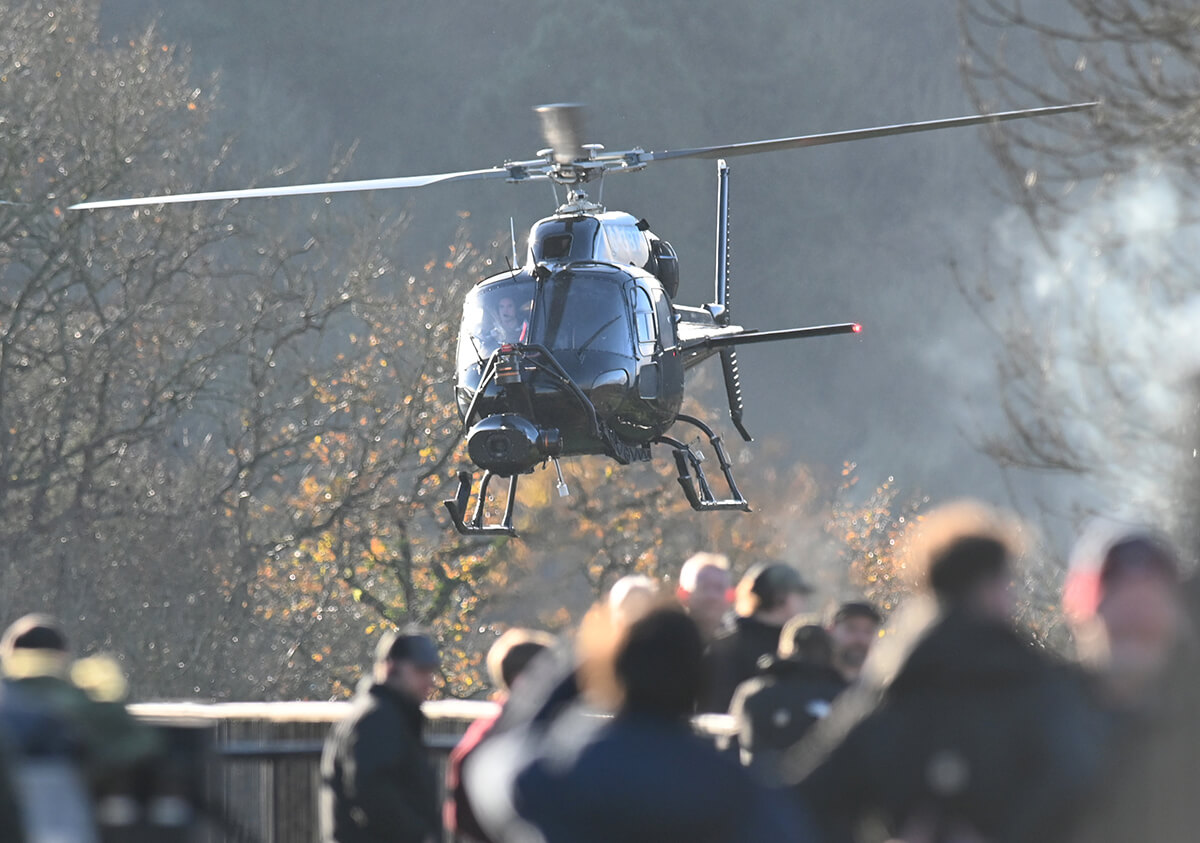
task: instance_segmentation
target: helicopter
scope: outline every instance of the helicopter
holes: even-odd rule
[[[468,536],[515,535],[514,513],[519,477],[549,463],[555,468],[559,495],[569,494],[559,461],[563,458],[602,454],[623,465],[651,461],[653,446],[666,446],[674,455],[680,487],[692,508],[699,511],[751,509],[738,487],[721,437],[704,421],[682,412],[686,371],[716,354],[720,360],[731,423],[748,443],[736,347],[740,345],[861,332],[856,322],[770,330],[749,329],[733,323],[730,306],[729,157],[1072,112],[1098,105],[1086,102],[715,146],[648,152],[639,147],[609,152],[600,144],[583,142],[582,105],[563,103],[535,107],[547,146],[532,158],[483,169],[429,175],[87,201],[70,206],[76,210],[417,187],[462,180],[501,179],[514,183],[551,182],[558,208],[531,226],[524,263],[517,265],[515,235],[510,268],[480,281],[466,294],[457,345],[455,395],[471,463],[483,472],[476,489],[472,471],[458,470],[456,494],[443,502],[456,531]],[[653,233],[645,220],[591,200],[583,188],[611,174],[637,172],[656,162],[689,158],[717,159],[716,253],[713,301],[695,307],[675,302],[680,280],[678,257],[668,241]],[[503,514],[497,521],[485,522],[489,484],[497,477],[509,479]],[[715,455],[728,491],[719,497],[705,472],[701,435]],[[698,431],[691,444],[668,434],[676,424]]]

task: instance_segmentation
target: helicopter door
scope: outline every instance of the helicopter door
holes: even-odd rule
[[[637,381],[639,397],[650,400],[657,398],[659,391],[659,378],[658,365],[655,357],[658,346],[658,333],[656,316],[648,292],[640,286],[634,286],[631,291],[633,303],[635,330],[638,347],[639,364]]]
[[[684,375],[683,362],[679,352],[675,328],[674,315],[669,299],[661,288],[653,287],[651,291],[658,329],[659,343],[657,353],[660,383],[660,397],[672,408],[671,412],[677,412],[682,403],[684,387]]]

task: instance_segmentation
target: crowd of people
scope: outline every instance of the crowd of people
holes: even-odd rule
[[[607,841],[890,841],[894,843],[991,843],[1192,840],[1200,831],[1200,802],[1191,795],[1200,780],[1200,651],[1195,640],[1200,592],[1168,540],[1151,530],[1095,529],[1079,540],[1063,589],[1062,611],[1078,649],[1074,657],[1048,652],[1017,622],[1022,583],[1016,526],[1001,513],[968,501],[928,513],[906,561],[919,592],[889,617],[864,599],[836,603],[827,617],[810,614],[814,591],[797,565],[779,561],[754,566],[737,580],[721,554],[698,553],[682,565],[672,594],[651,578],[633,575],[616,583],[567,641],[529,630],[511,630],[497,641],[487,661],[501,704],[496,716],[476,722],[449,760],[442,804],[422,742],[421,703],[431,688],[438,658],[433,640],[419,629],[400,630],[381,641],[373,682],[328,740],[323,760],[322,834],[325,841],[438,841],[450,830],[461,840],[532,843]],[[728,714],[714,730],[709,713]]]

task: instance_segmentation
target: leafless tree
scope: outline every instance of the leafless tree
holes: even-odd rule
[[[1132,0],[1072,0],[1059,4],[1036,4],[1013,0],[962,0],[959,5],[964,45],[964,76],[981,108],[1096,100],[1101,104],[1086,116],[1008,124],[990,135],[1006,192],[1020,210],[997,222],[986,259],[959,267],[964,289],[991,332],[998,355],[996,389],[1003,418],[981,441],[1002,466],[1083,480],[1068,497],[1073,516],[1096,508],[1150,520],[1168,520],[1172,494],[1163,479],[1175,473],[1184,457],[1177,440],[1183,382],[1198,362],[1193,339],[1200,311],[1200,278],[1190,254],[1196,223],[1200,126],[1200,37],[1195,6],[1176,0],[1141,4]]]

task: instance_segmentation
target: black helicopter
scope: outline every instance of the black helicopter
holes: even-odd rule
[[[750,509],[737,487],[721,438],[701,420],[681,413],[685,370],[716,354],[720,357],[732,423],[747,442],[736,345],[859,332],[857,322],[757,332],[732,323],[729,306],[728,157],[1077,111],[1097,104],[1079,103],[814,135],[651,153],[638,148],[608,153],[600,144],[582,143],[581,106],[567,103],[537,107],[548,146],[531,161],[510,161],[499,167],[442,174],[81,202],[72,210],[413,187],[460,180],[503,178],[511,182],[547,181],[567,189],[566,202],[531,227],[525,264],[480,281],[466,296],[458,340],[456,396],[472,463],[483,471],[472,510],[473,473],[460,470],[456,496],[444,503],[458,532],[469,535],[516,534],[513,515],[519,476],[551,461],[557,471],[559,494],[567,494],[558,458],[580,455],[607,455],[621,464],[650,460],[652,445],[669,446],[676,460],[679,484],[695,510]],[[678,258],[668,242],[652,233],[645,221],[591,201],[582,187],[611,173],[640,171],[653,162],[684,158],[718,159],[715,301],[696,307],[673,302],[679,283]],[[716,496],[702,467],[702,450],[667,434],[678,422],[695,428],[709,441],[729,490],[729,497]],[[484,523],[489,483],[496,476],[509,478],[503,518],[495,523]]]

